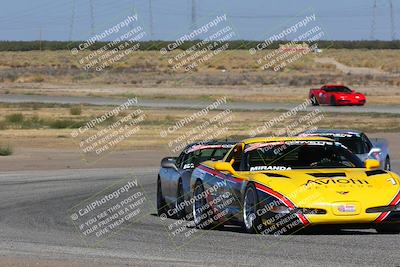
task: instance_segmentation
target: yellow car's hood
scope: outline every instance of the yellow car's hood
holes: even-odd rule
[[[220,172],[228,179],[235,176],[234,183],[244,183],[253,182],[259,191],[260,200],[259,207],[269,207],[276,199],[286,204],[289,203],[300,210],[307,220],[312,224],[372,223],[381,222],[388,213],[377,211],[371,211],[371,208],[383,207],[399,203],[400,179],[396,173],[380,170],[368,170],[364,168],[335,168],[333,169],[304,169],[248,171],[225,171]],[[213,169],[215,162],[208,161],[201,164]]]
[[[246,172],[241,172],[240,175],[246,177],[250,180],[267,186],[273,190],[278,192],[288,198],[298,205],[307,205],[307,202],[314,204],[322,203],[328,203],[344,201],[351,202],[351,201],[362,202],[363,206],[367,206],[371,207],[388,205],[400,189],[398,176],[393,173],[376,170],[377,171],[369,171],[358,169],[312,169],[296,170],[274,171]]]

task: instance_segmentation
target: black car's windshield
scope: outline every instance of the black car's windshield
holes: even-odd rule
[[[221,160],[230,149],[233,145],[206,145],[208,146],[204,146],[194,147],[183,153],[185,154],[183,159],[182,166],[183,169],[192,169],[196,167],[202,162],[210,160]]]
[[[368,153],[367,148],[362,138],[358,135],[347,133],[342,133],[344,134],[338,133],[339,134],[327,133],[312,133],[310,134],[304,134],[304,136],[320,136],[329,138],[334,140],[342,144],[346,147],[352,152],[356,154],[363,154]]]
[[[284,142],[279,142],[257,143],[247,145],[245,151],[244,170],[249,171],[272,170],[309,169],[307,168],[362,168],[364,166],[360,159],[339,143],[330,141],[286,141]]]
[[[328,87],[324,89],[325,91],[330,92],[337,92],[350,93],[353,91],[347,87],[343,86],[338,86],[336,87]]]
[[[333,137],[335,140],[341,143],[354,153],[357,154],[362,154],[366,153],[364,143],[361,137],[356,136],[352,136],[350,137]]]

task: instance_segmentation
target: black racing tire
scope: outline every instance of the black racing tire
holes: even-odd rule
[[[162,193],[161,182],[160,178],[158,176],[157,183],[157,215],[159,216],[163,216],[168,217],[168,212],[167,214],[168,208],[168,207]]]
[[[311,95],[310,99],[312,107],[313,106],[319,106],[319,104],[317,98],[313,95]]]
[[[209,210],[211,210],[203,193],[204,191],[204,187],[201,181],[196,181],[194,190],[193,195],[194,200],[193,205],[193,220],[195,224],[196,228],[201,229],[205,229],[205,230],[209,229],[214,225],[211,223],[209,223]]]
[[[246,188],[245,193],[243,199],[243,222],[242,226],[244,230],[248,233],[253,234],[261,232],[263,228],[262,221],[260,217],[257,213],[258,205],[259,202],[257,192],[255,187],[254,184],[250,183]]]
[[[180,207],[181,203],[183,203],[184,199],[184,195],[183,190],[182,180],[180,179],[178,182],[176,199],[175,204],[175,211],[176,209],[175,218],[177,219],[181,219],[185,217],[186,216],[185,207]]]
[[[330,101],[330,105],[332,106],[336,106],[337,104],[334,96],[331,96]]]
[[[391,171],[391,165],[390,158],[391,157],[387,156],[385,162],[385,164],[384,169],[390,171]]]
[[[378,233],[381,234],[400,234],[400,224],[383,224],[385,225],[380,225],[375,228]]]

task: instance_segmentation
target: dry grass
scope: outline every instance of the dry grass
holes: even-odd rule
[[[321,84],[316,84],[312,86],[281,86],[275,85],[255,86],[197,86],[165,87],[135,87],[124,85],[97,85],[94,87],[90,85],[68,85],[38,84],[28,84],[24,85],[14,84],[0,84],[0,94],[19,94],[36,95],[59,96],[88,96],[111,97],[125,99],[131,97],[138,97],[139,99],[170,99],[177,100],[181,99],[196,100],[207,102],[226,96],[229,101],[243,102],[288,103],[299,103],[305,100],[311,87],[316,87]],[[357,85],[351,88],[366,94],[368,104],[400,104],[400,90],[398,86],[380,85]],[[338,80],[335,82],[343,82],[343,80]]]
[[[400,73],[400,54],[398,50],[337,49],[325,49],[322,54],[309,54],[301,58],[288,67],[287,71],[296,70],[308,71],[335,70],[330,64],[325,65],[317,64],[312,60],[316,56],[332,57],[340,62],[350,66],[374,68],[380,68],[389,72],[396,73]],[[48,68],[59,69],[63,68],[78,69],[82,67],[78,61],[81,58],[87,56],[90,52],[82,52],[78,56],[74,56],[68,51],[30,51],[28,52],[0,52],[0,69],[13,68],[23,68],[32,67],[39,68],[43,67]],[[113,69],[123,70],[127,69],[133,72],[172,72],[168,59],[175,56],[180,53],[178,49],[165,56],[161,55],[158,51],[138,51],[133,53],[112,65]],[[246,50],[229,50],[221,53],[198,67],[198,71],[226,70],[251,71],[259,70],[256,60],[270,52],[272,50],[265,50],[253,56]],[[184,72],[182,69],[178,72]]]
[[[378,68],[394,73],[399,73],[400,65],[400,53],[396,50],[342,50],[325,49],[321,55],[309,54],[290,64],[283,71],[275,72],[271,70],[263,71],[257,63],[257,59],[266,55],[270,51],[263,51],[253,56],[245,50],[224,51],[197,67],[194,72],[186,73],[183,68],[177,71],[172,70],[172,65],[168,63],[168,59],[177,55],[179,51],[172,52],[166,56],[161,55],[158,51],[140,51],[132,53],[113,64],[105,71],[100,72],[83,70],[79,63],[79,59],[89,54],[85,51],[77,57],[72,55],[69,51],[48,51],[42,52],[38,51],[22,52],[0,52],[0,71],[1,75],[0,82],[25,83],[36,83],[47,82],[61,84],[128,84],[134,87],[166,87],[186,85],[220,86],[224,85],[239,86],[262,86],[269,85],[300,86],[316,84],[338,80],[342,80],[349,84],[378,84],[397,85],[399,78],[391,77],[387,78],[371,77],[367,75],[354,75],[349,77],[337,70],[334,65],[316,63],[313,59],[317,56],[332,57],[345,64],[352,66],[358,66]]]
[[[388,72],[400,74],[400,54],[398,50],[376,50],[358,49],[354,50],[344,49],[329,49],[324,52],[324,56],[331,57],[335,58],[338,61],[346,65],[354,67],[360,67],[375,68],[383,70]]]
[[[179,120],[191,114],[196,110],[158,109],[145,109],[146,119],[141,125],[141,129],[137,134],[118,145],[119,149],[145,148],[154,146],[163,147],[167,146],[168,142],[176,139],[202,123],[205,119],[200,119],[185,127],[171,134],[166,138],[160,138],[159,133],[164,130],[173,125]],[[0,131],[0,137],[3,142],[8,143],[16,148],[22,147],[41,148],[60,148],[78,149],[78,139],[71,136],[71,129],[52,129],[39,127],[34,129],[28,129],[10,128]],[[361,130],[370,132],[396,132],[400,131],[400,116],[387,114],[353,114],[349,116],[345,114],[337,113],[324,114],[324,118],[315,125],[320,128],[348,128]],[[45,119],[72,119],[76,117],[80,120],[86,120],[102,114],[112,107],[84,106],[81,108],[85,116],[67,115],[71,107],[41,107],[34,109],[28,105],[16,105],[11,106],[2,104],[0,107],[1,120],[5,119],[3,117],[14,113],[23,114],[24,118],[28,118],[34,116]],[[226,135],[219,138],[235,138],[239,139],[249,137],[250,130],[259,128],[266,122],[282,114],[280,111],[272,111],[267,113],[260,111],[233,111],[233,121],[226,125],[229,129]],[[270,135],[284,128],[304,114],[304,112],[295,117],[278,124],[271,128],[258,133],[261,135]],[[218,111],[214,111],[209,114],[208,119],[218,114]]]
[[[400,67],[400,53],[396,50],[368,50],[326,49],[320,54],[308,54],[289,65],[283,71],[261,70],[256,61],[271,51],[263,51],[253,56],[246,50],[225,51],[201,65],[193,72],[173,71],[167,59],[178,54],[176,50],[169,56],[163,56],[157,51],[135,52],[117,62],[104,72],[86,72],[79,64],[79,58],[75,57],[68,51],[60,51],[0,52],[0,93],[9,94],[77,95],[82,96],[110,96],[122,98],[136,96],[140,98],[175,99],[193,99],[209,101],[226,95],[230,101],[273,102],[285,102],[296,103],[304,100],[310,87],[317,87],[325,83],[344,83],[359,91],[367,94],[368,103],[379,104],[400,104],[400,76],[347,74],[337,70],[335,65],[314,62],[316,57],[331,57],[342,63],[352,66],[377,68],[396,74]]]

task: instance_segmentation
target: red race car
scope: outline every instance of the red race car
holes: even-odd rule
[[[319,89],[310,89],[309,95],[309,99],[312,101],[312,105],[316,106],[320,104],[325,104],[334,106],[339,105],[358,105],[363,106],[366,102],[365,95],[350,89],[343,85],[326,84],[328,85],[324,85]]]

